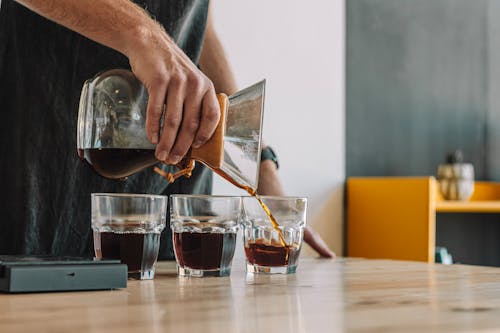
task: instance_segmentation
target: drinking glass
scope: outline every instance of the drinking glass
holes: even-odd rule
[[[278,227],[274,227],[269,217],[255,197],[243,197],[242,201],[243,207],[242,223],[243,231],[243,241],[247,262],[247,273],[279,273],[284,274],[295,273],[301,248],[306,220],[307,199],[296,197],[262,196],[262,201],[268,208],[276,220]]]
[[[241,211],[241,198],[232,196],[184,195],[171,195],[170,200],[170,211],[172,235],[179,276],[191,276],[195,277],[214,276],[230,276],[231,266],[235,250],[236,239]]]
[[[160,234],[166,225],[167,203],[167,197],[158,195],[101,193],[95,193],[91,195],[92,213],[92,225],[94,237],[94,247],[96,258],[102,258],[119,259],[128,266],[128,277],[134,279],[153,279],[158,255],[160,240]]]

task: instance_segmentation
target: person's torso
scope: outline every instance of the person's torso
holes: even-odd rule
[[[90,227],[90,192],[160,193],[208,193],[211,189],[211,173],[199,164],[190,180],[183,179],[168,187],[165,181],[151,170],[146,170],[122,182],[110,181],[99,176],[78,159],[76,149],[76,130],[78,103],[83,82],[102,71],[114,68],[130,68],[127,58],[115,51],[83,37],[32,12],[13,1],[3,0],[0,9],[0,97],[2,117],[0,124],[0,214],[0,253],[19,254],[91,255],[92,235]],[[207,0],[169,1],[143,1],[138,3],[155,17],[192,60],[197,63],[203,39],[208,5]],[[173,258],[168,233],[163,235],[163,242],[160,256]]]

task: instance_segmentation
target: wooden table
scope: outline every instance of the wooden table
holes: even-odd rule
[[[500,269],[457,265],[447,266],[414,262],[352,259],[323,260],[302,258],[296,275],[245,275],[242,261],[233,263],[233,272],[231,278],[177,278],[173,263],[161,263],[155,281],[129,281],[128,289],[111,291],[9,295],[0,294],[0,332],[65,332],[220,332],[225,333],[242,332],[472,332],[500,330]]]

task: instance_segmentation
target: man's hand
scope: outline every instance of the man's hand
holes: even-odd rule
[[[314,231],[310,226],[306,226],[304,233],[304,241],[323,258],[334,258],[336,257],[335,253],[331,250],[318,233]]]
[[[220,116],[220,111],[213,84],[191,61],[184,53],[170,38],[158,24],[156,29],[145,30],[133,45],[126,53],[129,58],[132,70],[136,76],[147,88],[149,95],[146,124],[146,129],[149,140],[153,143],[157,143],[156,156],[159,160],[172,164],[177,164],[186,154],[191,146],[197,148],[205,143],[211,137],[217,126]],[[164,117],[162,130],[160,126],[162,116]]]
[[[156,153],[157,158],[170,164],[177,164],[188,151],[191,146],[198,147],[205,143],[212,135],[218,123],[220,112],[212,82],[199,70],[167,34],[163,28],[157,23],[141,8],[129,0],[80,0],[76,1],[60,0],[16,0],[20,3],[43,16],[79,33],[97,42],[121,52],[128,57],[133,71],[146,87],[149,94],[149,101],[147,111],[146,130],[149,140],[153,143],[158,143]],[[164,118],[162,131],[160,127],[162,115]]]

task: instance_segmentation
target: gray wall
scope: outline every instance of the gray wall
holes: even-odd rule
[[[500,0],[346,0],[347,7],[346,106],[346,176],[435,175],[438,163],[443,162],[446,153],[458,149],[463,150],[466,159],[475,165],[477,179],[500,180]],[[476,214],[439,214],[436,244],[447,246],[460,262],[500,265],[500,219],[498,215]]]
[[[437,166],[448,152],[459,148],[463,150],[466,158],[475,164],[478,177],[482,179],[488,176],[486,156],[488,105],[488,54],[485,0],[347,0],[347,156],[347,175],[428,175],[435,174]]]
[[[487,66],[487,81],[488,102],[487,106],[488,110],[487,127],[488,138],[487,145],[487,159],[488,171],[487,178],[498,181],[500,180],[500,1],[496,0],[488,0],[486,9],[488,14],[487,19],[488,25]]]

